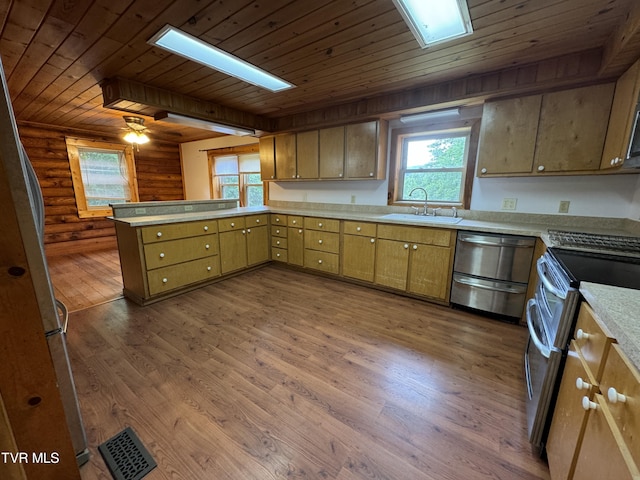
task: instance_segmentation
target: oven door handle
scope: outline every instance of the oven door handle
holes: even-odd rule
[[[549,280],[545,274],[542,266],[543,264],[550,268],[548,263],[544,257],[540,257],[537,262],[536,266],[539,278],[542,282],[545,288],[550,291],[557,297],[561,299],[566,299],[566,293],[560,290]]]
[[[540,339],[537,334],[533,326],[533,322],[532,318],[531,313],[532,308],[536,308],[536,303],[535,299],[530,299],[527,303],[526,316],[527,320],[527,324],[530,335],[531,340],[533,341],[534,345],[539,352],[546,358],[550,358],[552,352],[560,352],[559,348],[546,346]]]

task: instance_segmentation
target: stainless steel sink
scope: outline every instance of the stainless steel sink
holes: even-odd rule
[[[463,220],[461,217],[438,216],[429,216],[410,214],[393,213],[381,216],[381,220],[388,220],[401,221],[425,224],[456,224]]]

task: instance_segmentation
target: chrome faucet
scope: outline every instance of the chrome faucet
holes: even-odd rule
[[[410,198],[416,190],[420,190],[424,193],[425,197],[424,202],[423,212],[424,213],[420,214],[425,216],[428,215],[428,203],[427,205],[428,199],[428,195],[425,189],[420,187],[415,187],[417,188],[412,189],[409,194]],[[417,209],[416,214],[418,214],[419,210],[418,211]]]

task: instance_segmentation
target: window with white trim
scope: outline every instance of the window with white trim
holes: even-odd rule
[[[78,214],[80,218],[108,216],[112,214],[110,204],[132,202],[138,201],[138,195],[134,156],[132,147],[127,145],[71,138],[65,138],[66,142]]]
[[[260,158],[258,153],[252,154],[228,155],[209,155],[209,162],[211,177],[211,193],[213,198],[238,200],[243,207],[264,205],[264,191],[260,173]]]

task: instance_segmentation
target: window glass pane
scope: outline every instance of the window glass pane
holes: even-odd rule
[[[406,154],[406,169],[453,168],[459,168],[463,167],[466,141],[466,137],[461,137],[421,139],[417,140],[413,139],[406,139],[405,144],[407,150]]]
[[[233,184],[238,185],[239,183],[239,176],[237,175],[227,175],[223,176],[220,176],[220,182],[223,184],[228,185]]]
[[[222,188],[222,198],[225,199],[233,199],[237,200],[240,198],[239,195],[239,188],[237,185],[229,186],[223,185]]]
[[[240,173],[260,172],[260,159],[259,154],[244,154],[239,156],[239,169]]]
[[[262,185],[261,177],[260,173],[250,173],[252,174],[247,174],[246,181],[247,184],[260,185]]]
[[[258,206],[263,205],[263,189],[262,185],[258,186],[247,186],[246,190],[247,192],[247,206]]]
[[[420,187],[424,188],[428,192],[428,202],[459,202],[461,198],[462,186],[462,172],[418,172],[414,173],[408,172],[404,174],[403,194],[402,200],[424,201],[424,193],[421,191],[415,192],[413,198],[408,195],[413,188]]]
[[[131,200],[123,152],[113,150],[87,149],[78,148],[78,153],[83,184],[88,208],[104,207],[112,203],[123,203]]]
[[[238,157],[235,155],[229,155],[227,156],[220,156],[214,157],[214,175],[237,174],[238,172]]]

